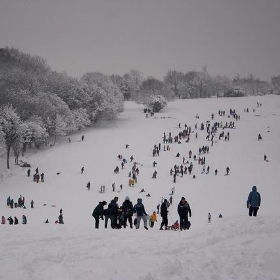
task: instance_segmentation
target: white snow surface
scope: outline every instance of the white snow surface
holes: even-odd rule
[[[0,279],[11,280],[78,280],[100,279],[107,280],[153,280],[170,279],[179,280],[206,279],[256,279],[261,280],[280,279],[280,221],[279,206],[280,194],[279,175],[280,148],[280,96],[271,95],[258,97],[184,100],[172,101],[163,111],[147,118],[143,111],[143,106],[130,102],[125,102],[125,110],[116,121],[104,122],[95,127],[70,136],[72,141],[68,143],[68,136],[60,138],[55,146],[29,152],[21,159],[30,163],[32,167],[31,178],[26,176],[27,169],[14,165],[12,157],[10,171],[5,168],[6,159],[2,157],[0,165],[0,216],[18,216],[20,225],[0,225]],[[192,209],[191,228],[187,231],[159,230],[161,219],[160,214],[154,228],[145,231],[142,221],[139,229],[105,229],[101,219],[99,229],[94,229],[94,220],[91,214],[98,202],[104,200],[108,202],[118,195],[120,206],[127,195],[135,205],[138,196],[142,198],[148,215],[152,213],[163,197],[169,199],[172,186],[176,188],[168,217],[170,225],[178,219],[177,206],[182,196],[186,197]],[[189,149],[198,156],[198,148],[208,144],[210,151],[206,156],[206,166],[210,166],[210,174],[201,174],[202,166],[193,160],[195,179],[189,175],[179,176],[175,184],[168,171],[176,164],[181,164],[183,155],[187,160]],[[235,121],[236,129],[225,129],[230,135],[230,141],[217,138],[222,129],[217,132],[213,146],[206,139],[206,130],[200,131],[200,123],[219,121],[224,123],[235,120],[228,116],[230,108],[235,109],[241,120]],[[171,151],[163,151],[162,135],[164,131],[174,136],[183,130],[178,128],[178,123],[191,125],[192,131],[189,143],[170,143]],[[255,184],[263,199],[257,217],[249,217],[246,203],[248,195]],[[128,174],[132,166],[129,158],[132,154],[140,170],[137,184],[133,187],[128,187]],[[6,206],[6,199],[9,195],[16,200],[21,195],[25,197],[26,209],[17,208],[11,209]],[[45,174],[45,182],[34,183],[31,179],[36,167]],[[122,162],[116,157],[120,154],[129,161],[118,175],[113,173],[114,168]],[[65,225],[55,224],[61,207],[63,211]],[[162,145],[160,156],[152,157],[153,145]],[[24,213],[29,223],[22,225],[21,218]],[[226,116],[218,117],[218,110],[226,110]],[[106,193],[98,193],[101,185],[106,185]],[[230,176],[225,176],[226,166],[230,166]],[[154,169],[158,172],[156,180],[151,178]],[[87,181],[91,181],[91,190],[86,190]],[[112,192],[112,182],[116,182],[116,192]],[[35,202],[34,209],[29,208],[32,198]],[[209,211],[213,220],[209,224],[207,218]],[[263,138],[260,142],[256,139],[259,132]],[[158,163],[155,169],[151,164],[154,160]],[[82,166],[86,167],[84,173],[80,172]],[[119,184],[123,184],[123,189],[119,192]],[[267,155],[268,163],[262,158]],[[144,187],[145,193],[138,193]],[[217,218],[221,212],[224,218]],[[262,103],[261,107],[257,107],[257,102]],[[211,113],[216,115],[211,121]],[[199,139],[194,139],[197,131]],[[44,223],[48,217],[50,224]],[[217,167],[218,175],[213,174]],[[86,138],[81,141],[82,133]],[[249,107],[249,113],[243,111]],[[199,129],[194,129],[196,122]],[[179,152],[181,157],[174,157]]]

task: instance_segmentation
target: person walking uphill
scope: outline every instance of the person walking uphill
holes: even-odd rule
[[[164,225],[166,230],[168,225],[168,220],[167,199],[164,199],[163,203],[161,205],[160,210],[161,208],[161,212],[162,222],[161,223],[160,230],[163,230],[163,227]]]
[[[252,215],[256,217],[259,209],[259,207],[261,203],[261,198],[260,194],[257,190],[257,187],[253,185],[252,190],[249,194],[247,201],[247,208],[249,208],[249,216],[253,216]]]
[[[147,223],[147,217],[146,219],[147,214],[145,210],[145,208],[142,202],[142,199],[140,198],[137,199],[137,204],[135,204],[133,209],[134,211],[135,214],[136,212],[137,220],[136,229],[139,229],[140,225],[141,218],[144,222],[144,227],[147,231],[148,230]]]
[[[132,222],[133,210],[133,205],[128,196],[127,197],[126,195],[125,200],[122,205],[122,209],[124,214],[124,227],[125,229],[127,225],[127,221],[129,222],[130,228],[133,228]]]
[[[106,201],[102,201],[101,203],[100,201],[98,205],[97,205],[93,211],[92,215],[95,219],[95,228],[99,228],[99,218],[104,219],[103,214],[104,216],[104,207],[107,203]]]
[[[118,201],[118,197],[114,197],[113,201],[112,199],[108,206],[107,212],[105,216],[105,228],[107,228],[108,220],[109,218],[111,221],[111,228],[115,229],[117,225],[117,220],[118,212],[119,207],[117,203]]]
[[[188,214],[190,218],[191,216],[191,209],[188,203],[185,199],[185,197],[182,197],[181,200],[178,205],[178,209],[177,209],[180,219],[180,230],[185,229],[189,229],[190,225],[189,221],[188,220]]]

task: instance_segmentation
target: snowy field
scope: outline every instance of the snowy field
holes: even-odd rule
[[[88,280],[92,279],[113,280],[186,280],[235,279],[280,280],[280,215],[279,211],[280,189],[278,175],[280,171],[280,96],[265,96],[261,97],[184,100],[180,100],[170,103],[162,112],[147,118],[143,112],[143,106],[129,102],[125,102],[125,110],[116,121],[100,123],[97,127],[70,136],[72,141],[68,144],[68,136],[60,138],[55,146],[31,152],[20,159],[31,164],[31,177],[27,177],[27,169],[15,166],[11,157],[11,170],[5,168],[6,159],[2,158],[0,164],[0,216],[19,218],[20,225],[0,225],[0,279],[11,280]],[[189,231],[160,231],[160,214],[154,228],[144,229],[142,222],[139,230],[129,228],[117,230],[105,229],[102,220],[99,229],[95,229],[92,211],[99,201],[109,201],[118,195],[120,206],[128,195],[134,205],[138,197],[142,198],[148,215],[153,213],[163,197],[169,199],[172,186],[175,190],[168,217],[170,225],[178,219],[177,206],[182,196],[186,197],[192,209],[191,227]],[[206,156],[206,166],[210,166],[210,174],[201,174],[202,166],[193,160],[195,179],[188,174],[174,182],[168,171],[176,164],[182,164],[183,155],[188,160],[189,149],[198,156],[198,149],[204,145],[210,146],[210,151]],[[235,129],[223,129],[231,134],[228,142],[218,137],[222,129],[217,132],[213,145],[206,138],[206,130],[200,130],[200,123],[229,122],[235,120],[228,116],[231,107],[240,117],[240,121],[235,121]],[[163,151],[162,137],[164,132],[177,135],[185,124],[192,127],[190,142],[170,143],[171,151]],[[248,195],[255,184],[262,197],[262,203],[257,217],[249,217],[246,203]],[[131,155],[138,164],[140,171],[137,184],[133,187],[128,186],[128,174],[132,166]],[[8,196],[17,200],[20,195],[25,197],[26,209],[17,208],[11,209],[5,205]],[[37,166],[45,175],[45,182],[33,183],[32,176]],[[118,175],[112,171],[120,165],[119,153],[129,161]],[[65,225],[54,224],[62,207]],[[161,143],[160,156],[152,157],[153,146]],[[22,214],[27,215],[28,225],[21,225]],[[226,110],[226,116],[218,116],[218,110]],[[106,186],[105,193],[99,193],[101,184]],[[213,220],[208,224],[207,216],[210,211]],[[225,176],[226,166],[230,166],[230,175]],[[156,179],[151,178],[155,169],[158,173]],[[87,191],[86,184],[91,181],[91,189]],[[112,192],[112,182],[116,184],[116,191]],[[34,209],[30,208],[30,200],[34,200]],[[263,139],[258,142],[257,137],[260,132]],[[158,163],[154,169],[152,164],[154,160]],[[263,160],[265,153],[269,161]],[[82,165],[86,170],[81,174]],[[49,218],[50,224],[43,223]],[[81,141],[82,133],[86,138]],[[213,174],[216,168],[219,174]],[[250,112],[243,112],[246,107]],[[221,213],[224,218],[217,218]],[[214,120],[210,119],[214,112]],[[139,193],[143,187],[145,192]]]

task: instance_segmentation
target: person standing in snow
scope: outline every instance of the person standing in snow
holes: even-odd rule
[[[150,227],[153,228],[155,222],[157,222],[157,218],[156,211],[152,211],[154,212],[150,215]]]
[[[226,175],[229,175],[230,169],[228,166],[226,169]]]
[[[27,224],[27,219],[25,215],[23,215],[22,218],[22,224]]]
[[[41,182],[44,182],[44,173],[41,173],[40,178],[41,176]]]
[[[126,195],[125,200],[122,205],[122,207],[121,207],[124,214],[124,228],[126,228],[127,223],[127,219],[130,225],[130,228],[133,228],[132,222],[133,210],[133,205],[128,196],[127,197]]]
[[[105,228],[107,228],[108,219],[112,220],[111,221],[111,228],[115,229],[117,225],[117,218],[119,211],[118,212],[119,207],[117,203],[118,201],[118,197],[114,197],[114,199],[109,203],[107,211],[105,218]]]
[[[9,221],[9,225],[13,225],[14,222],[12,217],[10,215],[10,218],[9,216],[7,220]]]
[[[147,214],[145,210],[145,208],[142,202],[142,199],[140,198],[137,199],[137,204],[134,205],[134,213],[136,213],[137,219],[136,229],[139,229],[140,225],[140,222],[142,218],[144,223],[144,227],[147,231],[148,230],[147,223],[147,217],[146,219]]]
[[[4,216],[2,216],[1,223],[2,224],[6,224],[6,220]]]
[[[188,222],[188,214],[190,218],[191,216],[191,209],[188,203],[185,199],[185,197],[182,197],[180,202],[179,202],[177,210],[180,218],[180,230],[185,229],[187,228]]]
[[[99,203],[95,208],[93,211],[92,215],[95,219],[95,228],[98,229],[99,227],[99,219],[100,217],[103,221],[104,217],[103,217],[105,212],[104,210],[104,206],[108,203],[105,201],[101,201],[103,202],[99,202]]]
[[[163,203],[161,205],[160,210],[161,208],[161,213],[160,213],[162,218],[161,227],[160,225],[160,230],[163,230],[163,226],[165,226],[165,229],[167,229],[168,223],[168,212],[167,207],[168,209],[167,203],[167,199],[164,199]]]
[[[257,187],[253,185],[252,190],[249,194],[247,201],[247,207],[249,210],[249,216],[253,216],[252,215],[256,217],[261,203],[261,198],[260,194],[257,190]]]

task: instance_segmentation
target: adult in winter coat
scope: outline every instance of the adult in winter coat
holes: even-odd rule
[[[6,220],[4,216],[2,216],[1,223],[2,224],[6,224]]]
[[[58,223],[60,224],[64,224],[63,215],[61,211],[60,214],[58,218]]]
[[[257,187],[253,185],[252,190],[249,194],[247,201],[247,208],[249,208],[249,216],[257,216],[257,213],[259,209],[259,207],[261,203],[261,197],[259,192],[257,192]]]
[[[13,225],[14,222],[12,217],[10,216],[7,220],[9,221],[9,225]]]
[[[163,230],[163,226],[165,226],[165,229],[167,229],[168,223],[168,212],[167,207],[168,209],[167,203],[167,199],[164,199],[163,203],[162,203],[160,208],[161,212],[160,211],[162,219],[162,220],[160,228],[160,230]]]
[[[22,217],[22,224],[27,224],[27,218],[24,214]]]
[[[137,219],[136,229],[139,229],[141,220],[142,218],[144,223],[144,227],[147,231],[148,230],[147,223],[147,214],[145,210],[145,208],[142,202],[142,199],[140,198],[137,199],[137,204],[134,205],[134,213],[136,213]]]
[[[125,229],[128,221],[130,225],[130,228],[133,228],[132,222],[133,210],[133,205],[128,196],[127,197],[126,195],[125,200],[122,205],[122,211],[124,215],[124,221],[123,223]]]
[[[107,228],[108,219],[112,220],[111,221],[111,226],[113,229],[117,227],[117,219],[119,212],[119,207],[117,203],[118,199],[118,197],[114,197],[114,199],[109,203],[108,208],[106,212],[105,221],[105,228]]]
[[[180,219],[180,230],[188,228],[188,214],[190,218],[191,216],[191,211],[190,207],[188,203],[185,199],[185,197],[182,197],[181,200],[178,205],[178,209],[177,209]]]
[[[95,219],[95,228],[99,228],[99,218],[104,219],[104,206],[108,203],[105,201],[101,201],[103,202],[99,202],[99,203],[95,208],[93,211],[92,215]]]

